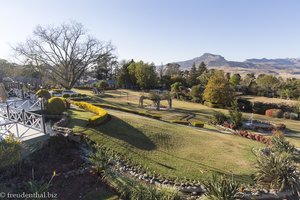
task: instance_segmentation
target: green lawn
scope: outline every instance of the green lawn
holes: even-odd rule
[[[117,111],[109,110],[112,120],[106,124],[95,128],[83,128],[86,124],[86,119],[93,114],[80,110],[71,110],[72,118],[71,126],[78,132],[81,132],[87,135],[94,141],[113,149],[129,158],[134,162],[143,166],[151,170],[169,177],[175,177],[205,180],[214,173],[218,173],[232,175],[237,180],[244,182],[251,182],[250,175],[255,172],[254,164],[255,162],[255,156],[251,153],[252,148],[258,148],[264,146],[257,142],[237,136],[222,134],[214,130],[204,129],[200,129],[168,123],[132,114]]]
[[[144,93],[135,91],[127,90],[123,90],[116,90],[106,91],[105,95],[93,96],[92,92],[88,90],[75,90],[78,92],[90,95],[92,95],[94,102],[103,103],[125,108],[137,110],[150,113],[162,115],[162,119],[168,121],[179,119],[183,117],[188,113],[195,114],[195,118],[190,121],[193,121],[197,120],[207,122],[212,115],[215,110],[220,111],[228,115],[228,110],[222,109],[216,109],[210,108],[198,103],[189,102],[183,101],[173,100],[173,106],[174,110],[170,111],[159,111],[144,109],[138,107],[139,97]],[[300,148],[300,125],[299,121],[273,118],[262,115],[254,114],[254,119],[276,123],[284,123],[287,127],[288,130],[286,136],[291,143]],[[249,113],[242,113],[245,120],[249,119],[251,114]],[[146,100],[144,105],[151,105],[151,101]],[[167,106],[167,102],[163,101],[161,104]]]

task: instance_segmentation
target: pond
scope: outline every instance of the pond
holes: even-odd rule
[[[251,121],[247,121],[243,123],[243,127],[246,129],[255,130],[270,131],[272,130],[274,126],[273,125],[269,123],[256,120],[249,120]]]

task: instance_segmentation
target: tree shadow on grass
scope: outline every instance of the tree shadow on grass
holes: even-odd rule
[[[111,119],[106,123],[97,127],[88,127],[87,124],[87,119],[81,118],[72,118],[72,120],[69,126],[70,128],[74,128],[75,126],[79,127],[78,126],[90,131],[94,134],[102,133],[106,136],[112,137],[125,142],[128,144],[132,145],[132,146],[141,150],[145,150],[148,151],[156,149],[156,145],[142,132],[121,119],[115,116],[111,116]],[[86,111],[81,111],[84,112]]]
[[[142,132],[116,116],[111,116],[111,120],[107,123],[101,126],[96,127],[95,129],[101,132],[106,135],[122,140],[131,145],[139,149],[148,151],[150,150],[154,150],[156,147],[154,143]]]

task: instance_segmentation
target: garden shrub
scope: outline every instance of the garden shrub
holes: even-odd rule
[[[193,125],[191,126],[203,128],[204,126],[204,122],[200,121],[198,121],[190,123]]]
[[[4,139],[5,140],[0,141],[0,169],[14,165],[21,161],[21,148],[20,141],[16,140],[17,139],[12,136],[9,136]]]
[[[281,153],[286,152],[291,154],[292,155],[295,151],[296,149],[294,145],[293,145],[282,136],[283,137],[273,136],[272,139],[272,144],[271,148],[273,152],[277,152]]]
[[[67,98],[71,97],[70,96],[70,94],[63,94],[62,97]]]
[[[275,189],[281,191],[288,191],[288,190],[292,191],[296,194],[300,187],[300,178],[299,180],[300,175],[294,162],[292,157],[289,153],[285,152],[281,153],[276,152],[272,152],[266,155],[260,151],[257,155],[257,166],[256,164],[257,171],[255,179],[258,184],[264,188],[269,189]]]
[[[285,112],[284,111],[283,116],[285,119],[290,119],[290,117],[291,113],[289,112]]]
[[[273,116],[272,112],[273,114],[273,109],[269,109],[265,111],[265,115],[269,117],[272,117]]]
[[[293,112],[294,108],[294,107],[284,104],[268,103],[258,102],[254,102],[253,105],[253,113],[258,114],[265,114],[266,112],[266,110],[273,109],[280,109],[285,112]]]
[[[174,187],[159,187],[148,185],[146,185],[142,183],[121,174],[108,169],[104,171],[104,175],[102,179],[111,187],[117,191],[122,199],[135,200],[152,200],[156,199],[163,200],[178,200],[182,199],[182,194]]]
[[[271,109],[275,109],[279,108],[277,104],[271,104],[259,102],[254,102],[253,105],[253,113],[258,114],[265,114],[266,110]]]
[[[222,124],[228,119],[225,114],[221,113],[223,112],[216,111],[213,115],[212,119],[209,121],[213,124]]]
[[[280,109],[273,109],[272,113],[272,117],[278,118],[282,118],[283,116],[283,111]]]
[[[229,112],[230,118],[230,120],[235,127],[236,128],[240,127],[241,125],[242,127],[242,114],[239,109],[237,100],[236,100],[232,102],[231,108]]]
[[[238,195],[240,184],[233,181],[223,176],[217,177],[215,174],[210,182],[204,183],[206,189],[206,193],[204,194],[207,198],[208,199],[229,200],[233,200],[238,199],[237,195]]]
[[[47,113],[53,115],[59,115],[63,113],[63,112],[66,111],[66,107],[67,109],[65,102],[63,98],[57,97],[53,97],[48,100],[47,109]]]
[[[171,120],[172,123],[175,123],[183,125],[190,125],[190,122],[181,120]]]
[[[88,119],[88,125],[95,126],[101,125],[107,119],[108,115],[107,111],[99,107],[98,107],[86,102],[79,102],[71,100],[70,99],[70,103],[74,104],[74,105],[78,106],[83,109],[91,112],[96,114],[96,116],[93,116]]]
[[[270,117],[281,118],[283,117],[283,111],[280,109],[269,109],[265,111],[265,115]]]
[[[45,89],[41,89],[37,91],[36,94],[37,96],[43,98],[47,100],[51,98],[51,95],[48,90]]]
[[[290,113],[290,119],[294,120],[298,120],[299,118],[299,117],[298,113]]]

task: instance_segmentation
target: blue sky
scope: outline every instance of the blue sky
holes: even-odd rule
[[[147,0],[27,0],[0,0],[0,58],[12,59],[10,45],[14,45],[25,40],[32,32],[36,25],[59,24],[73,20],[80,22],[88,29],[90,33],[101,40],[110,40],[117,48],[117,54],[120,59],[130,59],[143,60],[157,64],[190,59],[201,55],[206,52],[223,55],[228,60],[242,61],[248,58],[275,58],[300,57],[300,1],[296,0]]]

